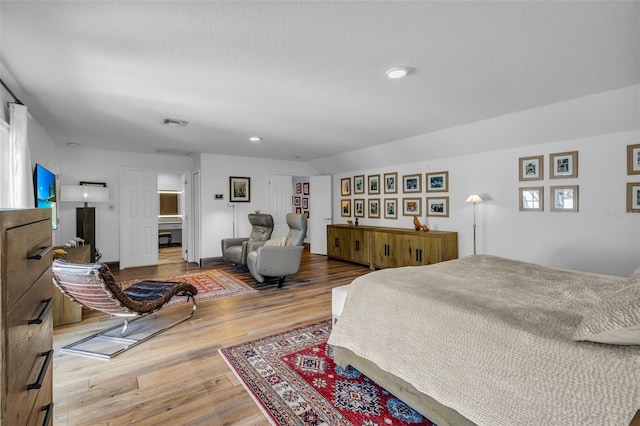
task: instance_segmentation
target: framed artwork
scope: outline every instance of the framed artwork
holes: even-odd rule
[[[230,198],[229,198],[231,202],[250,202],[250,177],[229,177],[230,185]]]
[[[307,210],[306,209],[303,213],[306,218],[308,219],[309,217],[309,211]]]
[[[300,206],[301,204],[301,197],[297,196],[295,196],[294,199],[294,206]]]
[[[627,212],[632,213],[640,213],[640,182],[633,183],[627,183]]]
[[[344,217],[350,217],[351,215],[351,200],[349,199],[345,199],[341,200],[341,216]]]
[[[304,209],[308,209],[308,198],[304,197],[303,199],[302,197],[302,208]]]
[[[640,144],[633,145],[627,145],[627,174],[629,175],[636,174],[640,174]]]
[[[368,212],[369,210],[368,217],[371,218],[380,218],[380,200],[381,199],[378,198],[374,199],[369,199],[368,202]]]
[[[296,207],[295,209],[295,213],[297,214],[301,214],[302,211],[300,207]]]
[[[524,157],[519,158],[519,181],[542,180],[544,175],[543,172],[543,155],[538,155],[540,156]]]
[[[364,185],[365,185],[364,175],[357,175],[359,176],[354,176],[354,194],[363,194],[365,193],[365,189]]]
[[[426,192],[448,192],[448,171],[441,171],[443,172],[426,173]]]
[[[571,152],[567,152],[550,154],[550,169],[549,174],[550,179],[571,178],[578,178],[578,151],[573,151]]]
[[[296,194],[301,194],[302,192],[302,184],[300,183],[296,183]]]
[[[579,185],[569,185],[567,186],[553,186],[550,188],[551,194],[551,206],[550,210],[553,212],[578,212],[579,200]]]
[[[427,209],[426,216],[443,217],[449,217],[449,211],[448,207],[449,203],[449,197],[426,197],[426,207]]]
[[[523,187],[519,188],[519,211],[544,211],[544,187],[540,186],[541,187]]]
[[[365,200],[363,199],[354,199],[354,216],[364,218],[365,214],[364,210]]]
[[[386,198],[383,200],[384,208],[384,218],[387,219],[396,219],[398,218],[397,211],[397,198]]]
[[[310,186],[308,182],[304,183],[303,184],[303,194],[305,195],[309,195],[310,193]]]
[[[385,173],[383,177],[384,179],[384,193],[388,194],[392,194],[397,193],[397,172],[392,172],[394,173]]]
[[[348,178],[342,178],[341,181],[341,195],[344,196],[351,195],[351,179],[350,177]]]
[[[403,216],[422,216],[422,200],[419,196],[418,198],[403,198]]]
[[[378,174],[374,175],[369,175],[368,178],[368,194],[380,194],[380,181],[379,183],[380,175]]]
[[[421,186],[421,174],[416,174],[412,175],[403,175],[403,193],[419,193],[422,191]]]

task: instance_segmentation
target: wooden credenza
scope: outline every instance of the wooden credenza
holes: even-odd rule
[[[52,425],[53,406],[52,391],[53,357],[52,322],[51,246],[52,238],[50,209],[29,209],[25,210],[0,210],[0,292],[1,296],[0,311],[0,425]]]
[[[54,297],[53,314],[53,327],[63,325],[81,322],[82,318],[82,307],[79,303],[74,302],[65,295],[56,287],[52,284]],[[64,249],[67,253],[65,260],[75,263],[90,263],[92,250],[90,245],[86,245],[74,247],[56,247]]]
[[[431,264],[458,258],[457,232],[443,231],[431,231],[427,232],[408,229],[367,226],[339,225],[327,225],[327,253],[329,257],[367,265],[372,269],[407,266],[415,266]]]

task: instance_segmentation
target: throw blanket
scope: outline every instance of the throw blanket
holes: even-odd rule
[[[606,295],[627,285],[627,278],[551,268],[490,256],[472,256],[461,259],[427,266],[379,270],[354,280],[341,315],[329,339],[330,344],[348,348],[361,357],[368,359],[476,423],[482,425],[628,425],[640,404],[640,347],[611,345],[572,341],[572,334],[586,312]]]

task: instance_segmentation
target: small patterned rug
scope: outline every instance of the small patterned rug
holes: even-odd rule
[[[257,290],[248,285],[224,271],[214,269],[209,271],[193,273],[169,277],[155,280],[162,281],[178,281],[190,283],[198,289],[198,293],[196,296],[196,302],[210,299],[257,292]],[[164,307],[168,307],[186,303],[187,301],[186,297],[174,296]],[[121,283],[123,288],[143,280],[132,280]]]
[[[359,426],[390,425],[435,425],[355,369],[348,367],[345,371],[333,362],[331,346],[326,344],[331,331],[331,321],[327,320],[227,348],[219,349],[220,353],[271,423],[278,426],[291,425],[355,425]]]

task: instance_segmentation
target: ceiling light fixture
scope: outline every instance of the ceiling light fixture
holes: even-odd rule
[[[405,76],[409,73],[409,69],[407,67],[397,66],[396,67],[392,67],[387,70],[386,73],[387,77],[393,79],[401,78]]]
[[[163,120],[163,124],[168,125],[170,125],[184,127],[190,122],[183,120],[171,119],[167,118]]]
[[[261,141],[262,139],[261,137],[253,136],[249,138],[250,141],[255,142]]]

